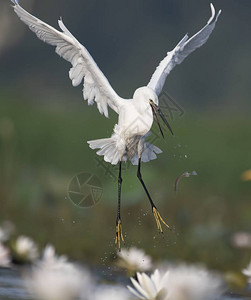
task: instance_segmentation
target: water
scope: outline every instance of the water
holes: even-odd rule
[[[12,300],[16,299],[29,300],[32,299],[26,291],[21,278],[20,270],[16,269],[17,270],[11,269],[0,268],[0,299],[3,300]]]
[[[32,300],[32,298],[27,292],[24,286],[23,281],[21,277],[21,270],[19,269],[10,269],[0,268],[0,300]],[[249,297],[243,297],[236,295],[232,295],[228,294],[228,295],[223,297],[221,300],[250,300],[251,298]]]

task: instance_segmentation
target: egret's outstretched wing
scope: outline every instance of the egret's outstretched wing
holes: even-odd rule
[[[164,85],[167,76],[176,65],[182,63],[185,58],[196,49],[204,44],[208,39],[214,28],[221,11],[220,9],[215,19],[215,10],[213,5],[211,3],[211,9],[212,15],[207,23],[202,29],[189,39],[187,33],[184,37],[172,51],[168,52],[166,57],[162,60],[154,73],[148,85],[148,87],[152,88],[158,96],[160,94]]]
[[[88,104],[91,105],[96,102],[100,113],[108,117],[108,104],[115,112],[119,113],[119,107],[123,104],[123,99],[118,96],[85,47],[79,43],[75,37],[70,33],[61,20],[58,21],[59,26],[63,32],[57,30],[51,26],[40,20],[27,12],[19,5],[18,0],[11,0],[14,4],[14,10],[21,20],[36,34],[38,38],[51,45],[56,46],[56,53],[72,64],[72,68],[70,69],[69,76],[72,81],[73,86],[78,86],[84,78],[83,91],[84,100],[88,100]]]

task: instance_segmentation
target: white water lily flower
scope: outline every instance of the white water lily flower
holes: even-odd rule
[[[243,268],[242,272],[247,278],[249,283],[251,283],[251,260],[249,264],[244,270]]]
[[[19,236],[15,242],[13,248],[15,254],[19,260],[26,261],[32,261],[36,260],[39,256],[38,248],[36,244],[33,240],[28,237],[24,236]]]
[[[162,274],[157,269],[150,277],[144,273],[141,274],[137,273],[137,281],[133,278],[131,278],[134,288],[128,286],[129,289],[138,299],[157,300],[213,300],[219,297],[223,292],[222,281],[218,275],[209,273],[204,269],[186,266],[179,266],[181,267],[172,268],[168,271]]]
[[[119,267],[126,269],[133,273],[137,271],[146,271],[151,269],[152,267],[152,261],[150,256],[146,255],[144,251],[135,247],[133,247],[128,250],[122,248],[120,252],[118,252],[118,258],[119,258],[117,263]]]
[[[9,249],[5,247],[5,246],[0,243],[0,267],[10,267],[11,263],[11,260],[10,253]]]
[[[221,296],[224,291],[223,284],[222,280],[217,274],[211,273],[204,269],[192,266],[183,265],[175,268],[170,269],[169,276],[165,287],[167,291],[167,300],[213,300]]]
[[[54,246],[50,245],[47,245],[44,250],[42,255],[42,259],[38,262],[36,263],[42,265],[47,265],[51,266],[55,263],[57,265],[59,265],[59,263],[63,263],[67,262],[67,256],[63,255],[60,256],[56,255],[55,249]]]
[[[251,248],[251,234],[247,232],[238,232],[234,234],[232,238],[232,243],[234,247],[241,248]]]
[[[169,276],[169,271],[165,272],[164,274],[160,274],[159,270],[155,270],[153,274],[149,277],[146,273],[137,273],[137,282],[134,278],[130,278],[134,288],[127,286],[130,291],[138,298],[143,299],[153,300],[166,299],[166,292],[165,285],[166,287],[166,282]]]
[[[97,288],[92,296],[92,299],[95,300],[128,300],[131,298],[129,293],[128,290],[123,287],[119,286],[101,286]]]
[[[90,294],[93,284],[89,272],[67,261],[66,256],[57,256],[53,247],[51,246],[47,246],[44,251],[42,259],[33,266],[29,274],[26,274],[25,278],[25,284],[29,292],[33,295],[35,299],[42,300],[65,300],[86,299],[90,299]]]

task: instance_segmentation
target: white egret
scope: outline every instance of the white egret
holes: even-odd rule
[[[160,63],[147,86],[138,88],[134,93],[132,99],[124,99],[117,95],[102,72],[97,65],[85,47],[79,43],[77,39],[73,36],[63,23],[62,18],[58,22],[59,26],[62,31],[57,30],[29,13],[20,6],[18,0],[11,0],[14,4],[14,10],[19,17],[37,36],[41,40],[56,47],[56,53],[72,64],[69,74],[73,86],[78,86],[83,80],[83,96],[90,106],[95,102],[100,113],[108,117],[108,106],[118,114],[118,122],[115,126],[112,136],[109,138],[87,141],[91,149],[99,149],[97,154],[103,156],[105,161],[115,165],[119,163],[118,190],[118,210],[116,222],[116,236],[115,243],[120,247],[121,240],[124,241],[122,233],[122,227],[120,211],[121,183],[122,185],[121,167],[122,161],[130,160],[134,165],[138,165],[137,175],[149,199],[159,232],[162,232],[161,221],[166,227],[170,228],[161,217],[143,181],[141,174],[141,162],[147,162],[156,158],[156,155],[162,152],[159,148],[145,141],[145,137],[149,132],[155,119],[158,125],[162,135],[164,137],[158,117],[158,114],[172,133],[172,131],[166,119],[158,106],[158,97],[162,90],[167,76],[174,67],[179,64],[191,53],[206,42],[214,28],[221,11],[215,16],[215,9],[211,3],[211,11],[212,15],[205,26],[193,36],[189,40],[187,33],[172,51],[168,52],[166,56]]]

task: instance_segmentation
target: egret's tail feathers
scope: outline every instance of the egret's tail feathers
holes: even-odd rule
[[[141,161],[144,162],[148,162],[157,158],[157,155],[155,154],[158,154],[162,153],[162,149],[161,151],[159,148],[154,145],[147,142],[145,142],[143,151],[141,155]],[[138,154],[134,154],[136,155],[131,159],[132,164],[134,165],[138,165]]]
[[[89,145],[91,149],[99,149],[97,152],[98,155],[103,156],[105,161],[115,165],[119,162],[120,158],[120,155],[118,150],[116,146],[116,138],[112,137],[111,138],[107,138],[89,141],[87,142]],[[141,161],[144,162],[148,162],[148,161],[156,159],[158,154],[162,153],[162,152],[159,148],[152,144],[146,142],[145,141],[143,150],[141,156]],[[139,157],[137,152],[131,159],[132,164],[134,165],[138,165],[138,159]],[[128,157],[127,158],[126,152],[125,154],[122,158],[123,161],[127,161]]]
[[[87,142],[89,145],[91,149],[100,149],[97,153],[98,155],[103,156],[105,161],[115,165],[119,162],[120,157],[118,152],[116,148],[116,140],[113,138],[103,138],[105,139],[101,139],[89,141]]]
[[[105,146],[110,144],[111,138],[103,138],[105,139],[100,139],[88,141],[87,142],[90,146],[91,149],[95,149],[104,147]]]

